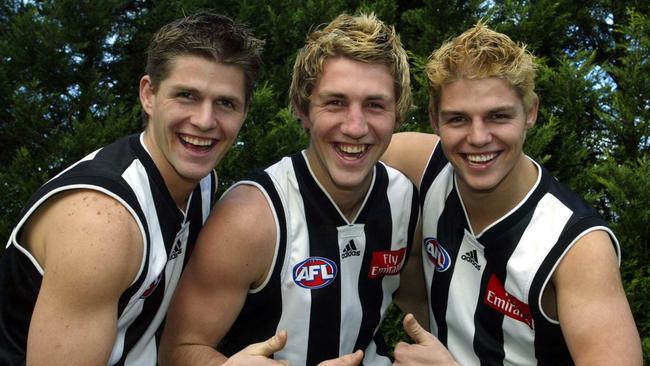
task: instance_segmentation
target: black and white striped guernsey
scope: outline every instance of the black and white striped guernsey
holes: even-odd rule
[[[412,183],[398,171],[379,163],[375,166],[372,183],[357,217],[349,222],[314,177],[303,152],[285,158],[263,171],[256,172],[249,179],[237,183],[257,186],[264,194],[274,214],[277,227],[276,252],[273,266],[265,281],[260,287],[249,292],[242,311],[219,347],[222,352],[229,355],[252,343],[261,341],[273,335],[279,328],[288,330],[288,342],[284,349],[274,355],[276,359],[289,359],[294,366],[311,365],[361,349],[365,351],[364,365],[391,365],[383,338],[378,328],[400,282],[399,273],[409,253],[419,212],[417,193]]]
[[[533,161],[539,172],[537,182],[524,199],[507,214],[477,234],[473,233],[456,185],[453,167],[445,158],[439,143],[431,157],[421,183],[421,196],[423,211],[423,257],[430,309],[431,329],[448,348],[459,363],[466,365],[569,365],[573,364],[558,322],[547,316],[541,308],[541,296],[557,265],[578,239],[594,230],[605,230],[611,237],[620,262],[620,251],[618,242],[602,217],[591,207],[568,188],[559,182],[544,168]]]
[[[47,199],[62,191],[76,189],[88,189],[100,191],[114,198],[125,206],[135,219],[140,229],[145,246],[141,270],[132,284],[119,299],[117,337],[109,361],[109,365],[156,365],[157,347],[160,330],[171,296],[187,259],[186,255],[193,246],[199,231],[210,211],[216,186],[216,175],[213,173],[203,179],[192,193],[184,213],[176,206],[156,166],[142,143],[142,135],[132,135],[121,139],[88,155],[43,185],[31,198],[23,210],[19,222],[12,233],[0,263],[0,365],[21,365],[25,363],[26,338],[32,313],[44,271],[31,254],[19,244],[21,228],[29,216]]]

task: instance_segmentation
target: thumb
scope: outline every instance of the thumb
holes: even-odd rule
[[[425,330],[417,321],[413,315],[409,313],[404,317],[403,324],[404,329],[409,337],[417,344],[426,345],[431,345],[435,339],[433,335]]]
[[[245,350],[245,354],[261,356],[269,357],[274,353],[280,351],[285,345],[287,341],[288,336],[286,330],[281,330],[270,338],[262,342],[249,345]]]
[[[354,352],[355,353],[344,355],[346,356],[341,357],[342,362],[343,362],[342,366],[355,366],[360,364],[360,363],[363,359],[363,351],[359,350],[358,350]]]

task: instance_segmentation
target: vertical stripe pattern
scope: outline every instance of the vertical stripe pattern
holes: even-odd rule
[[[274,334],[277,329],[286,329],[289,335],[288,344],[273,356],[277,359],[288,359],[295,365],[315,365],[324,360],[338,357],[358,349],[365,350],[364,365],[390,365],[385,344],[377,335],[377,329],[399,284],[399,271],[409,250],[418,216],[417,194],[412,184],[399,172],[380,163],[376,165],[371,186],[357,217],[350,223],[313,176],[304,154],[294,154],[239,184],[252,184],[264,192],[280,226],[285,226],[286,236],[281,235],[275,244],[280,249],[267,283],[263,288],[250,293],[241,313],[219,349],[231,355],[252,342],[254,333]],[[281,307],[278,314],[267,310],[268,304]],[[257,314],[254,323],[245,319],[253,314]]]
[[[541,297],[557,265],[579,237],[593,230],[604,230],[610,234],[616,250],[620,254],[618,241],[597,212],[566,187],[558,182],[541,166],[533,161],[539,172],[537,182],[525,198],[515,208],[479,233],[473,233],[455,182],[453,167],[444,159],[440,146],[436,146],[422,180],[421,193],[423,220],[423,259],[428,290],[432,330],[460,363],[466,365],[560,365],[573,364],[558,322],[545,315],[541,305]]]
[[[109,365],[155,365],[160,326],[163,322],[169,301],[184,265],[187,249],[193,245],[199,230],[209,213],[216,188],[216,175],[212,174],[202,180],[188,201],[188,205],[183,212],[177,208],[156,166],[144,147],[141,135],[132,135],[119,140],[88,155],[43,185],[32,197],[25,207],[9,241],[6,260],[22,256],[20,271],[15,271],[3,263],[0,267],[0,327],[10,321],[3,310],[9,298],[3,295],[6,290],[26,281],[17,276],[28,276],[38,281],[29,282],[29,288],[18,296],[11,296],[12,307],[25,305],[31,315],[40,284],[42,273],[40,266],[19,243],[19,234],[23,224],[41,204],[58,192],[75,189],[91,189],[107,194],[122,204],[133,216],[141,230],[144,244],[143,258],[138,276],[119,299],[116,340],[109,361]],[[24,363],[25,341],[30,319],[26,313],[21,316],[20,324],[11,319],[12,334],[0,331],[0,364],[9,365]],[[4,344],[17,344],[10,354]],[[7,276],[8,269],[14,272]]]

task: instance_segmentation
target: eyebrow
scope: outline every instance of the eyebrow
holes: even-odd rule
[[[347,94],[338,92],[333,92],[324,91],[313,95],[315,96],[323,98],[333,97],[343,99],[347,99]],[[372,94],[365,97],[364,100],[389,100],[394,99],[389,96],[390,95],[384,94]]]
[[[179,91],[189,92],[202,95],[201,91],[197,88],[181,84],[176,85],[172,85],[169,89],[173,92],[181,92]],[[234,95],[224,94],[219,94],[216,99],[221,100],[228,100],[237,103],[244,105],[244,101]]]
[[[503,106],[499,106],[488,110],[487,113],[488,114],[496,113],[501,112],[506,112],[511,113],[516,111],[516,107],[514,106],[509,105],[505,105]],[[440,110],[439,114],[442,116],[457,115],[464,115],[468,114],[464,111],[458,110]]]

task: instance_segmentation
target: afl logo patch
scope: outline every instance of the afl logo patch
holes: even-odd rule
[[[424,243],[425,250],[429,259],[437,272],[444,272],[450,267],[451,261],[450,257],[448,253],[440,243],[434,238],[428,237],[430,238],[425,238]]]
[[[310,257],[294,266],[293,269],[292,274],[294,282],[299,286],[308,289],[317,289],[325,287],[332,283],[335,279],[337,275],[337,268],[336,263],[329,259],[321,257]]]

